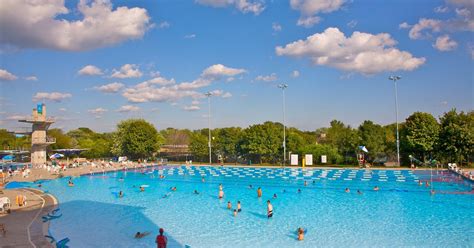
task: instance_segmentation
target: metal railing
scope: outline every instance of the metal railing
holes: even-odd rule
[[[48,144],[56,143],[56,138],[50,137],[44,137],[38,138],[38,137],[36,138],[32,138],[32,144],[41,144],[50,143]]]

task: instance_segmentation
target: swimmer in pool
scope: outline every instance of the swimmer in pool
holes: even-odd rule
[[[297,229],[298,237],[297,239],[300,241],[304,240],[304,238],[305,230],[302,228],[300,227]]]
[[[311,182],[314,184],[317,182],[314,180]]]
[[[121,190],[119,193],[119,198],[122,198],[123,196],[123,192]]]
[[[222,191],[223,189],[223,188],[222,184],[219,184],[219,190]]]
[[[224,197],[224,191],[221,189],[220,189],[218,194],[218,198],[221,199]]]
[[[172,191],[176,191],[177,189],[176,185],[175,187],[172,187],[171,189]]]
[[[140,186],[140,192],[144,192],[145,190],[146,189],[142,186]]]
[[[306,180],[305,182],[304,180],[304,186],[307,186],[308,185]]]
[[[228,201],[227,205],[227,209],[232,209],[232,205],[230,201]]]
[[[257,190],[257,195],[258,197],[262,197],[262,189],[259,187]]]
[[[205,181],[205,178],[203,177],[202,176],[201,180],[204,184]]]
[[[270,201],[271,200],[267,200],[267,217],[270,218],[273,216],[273,207]]]
[[[375,191],[379,191],[379,187],[377,186],[376,186],[372,189]]]
[[[420,180],[419,179],[418,185],[421,186],[423,185],[422,181]]]
[[[237,211],[240,212],[241,212],[241,204],[239,200],[237,203]]]
[[[74,184],[71,179],[68,181],[68,186],[70,187],[74,186]]]
[[[301,189],[297,189],[299,190],[296,192],[301,193],[302,192]]]
[[[196,195],[200,193],[196,190],[194,190],[194,194],[196,194]]]
[[[135,238],[138,239],[142,238],[150,234],[150,232],[146,232],[140,233],[142,232],[138,232],[135,234]]]
[[[124,180],[122,176],[121,178],[120,176],[119,181],[123,181]]]
[[[233,216],[236,217],[237,215],[237,211],[238,210],[234,209]]]
[[[274,200],[275,199],[277,198],[277,194],[275,193],[273,196]]]
[[[364,194],[359,190],[357,190],[357,193],[361,195],[362,194]]]
[[[166,177],[164,175],[160,175],[159,177],[160,179],[164,179]]]
[[[252,189],[254,187],[251,185],[249,185],[249,189]]]
[[[346,188],[345,191],[346,193],[350,193],[350,189],[348,188]]]

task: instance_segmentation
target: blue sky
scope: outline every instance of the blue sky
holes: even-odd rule
[[[58,119],[53,126],[68,130],[83,126],[99,131],[112,131],[120,120],[135,117],[145,118],[159,129],[170,127],[195,129],[207,127],[207,101],[203,94],[212,91],[212,127],[245,126],[257,123],[282,120],[282,91],[276,87],[280,83],[287,83],[287,124],[307,131],[326,126],[335,118],[356,127],[366,118],[384,125],[395,121],[393,83],[386,78],[393,74],[403,76],[398,83],[400,119],[404,119],[414,111],[425,111],[437,116],[452,108],[468,111],[473,109],[473,58],[474,4],[468,0],[368,1],[333,0],[247,1],[240,0],[154,1],[141,0],[125,1],[74,1],[44,0],[33,6],[25,0],[0,0],[0,126],[11,129],[18,127],[17,119],[29,114],[37,102],[45,101],[49,115]]]

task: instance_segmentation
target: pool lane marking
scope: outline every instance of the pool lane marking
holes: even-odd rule
[[[39,195],[32,191],[29,192],[31,192],[39,197],[42,201],[42,205],[33,219],[29,224],[27,227],[27,231],[28,239],[31,245],[35,248],[36,248],[36,246],[32,241],[31,239],[30,228],[32,224],[38,217],[41,211],[42,211],[45,204],[45,200]],[[23,191],[25,191],[24,189]]]

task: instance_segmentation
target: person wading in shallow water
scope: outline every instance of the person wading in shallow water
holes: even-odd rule
[[[159,230],[159,235],[157,235],[156,240],[157,248],[166,248],[167,246],[168,241],[166,236],[163,235],[164,231],[163,227],[162,229],[161,227]]]

